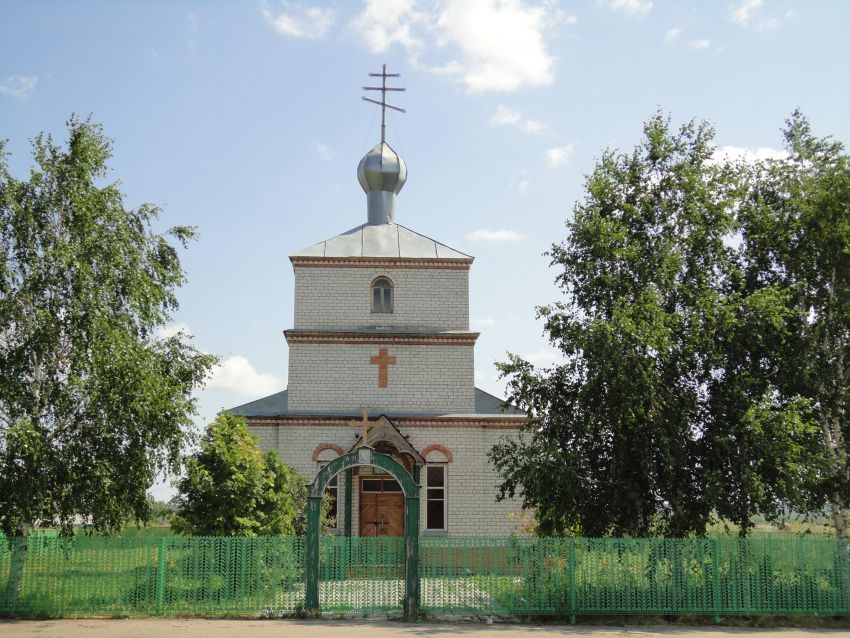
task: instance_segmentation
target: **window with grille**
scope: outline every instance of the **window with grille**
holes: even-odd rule
[[[446,531],[446,465],[427,465],[426,470],[426,531]]]
[[[393,286],[389,279],[385,277],[379,277],[372,282],[372,313],[393,313]]]

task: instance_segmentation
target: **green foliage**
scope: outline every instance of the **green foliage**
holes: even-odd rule
[[[195,236],[192,228],[177,226],[159,234],[152,229],[161,210],[147,203],[128,210],[118,184],[105,182],[112,147],[98,125],[72,118],[68,123],[68,145],[59,145],[49,136],[39,135],[33,142],[35,164],[26,180],[16,180],[10,173],[0,144],[0,529],[8,535],[22,535],[36,523],[60,525],[68,535],[75,517],[83,516],[97,532],[117,530],[129,519],[145,520],[151,512],[145,492],[160,470],[177,470],[195,408],[192,391],[199,386],[216,358],[196,351],[183,334],[161,339],[156,334],[177,307],[176,288],[186,281],[173,240],[184,246]]]
[[[537,309],[551,343],[564,354],[564,364],[542,371],[513,355],[498,367],[508,379],[510,398],[534,417],[523,439],[496,445],[490,456],[503,476],[502,495],[520,493],[526,505],[536,509],[540,533],[576,533],[586,535],[704,534],[714,511],[735,522],[745,536],[755,516],[777,517],[789,503],[804,511],[814,506],[812,486],[824,461],[810,399],[787,387],[784,371],[796,337],[794,293],[766,278],[751,282],[746,244],[740,247],[741,214],[752,188],[750,167],[713,160],[713,130],[707,124],[690,122],[675,131],[660,113],[645,124],[643,140],[630,155],[607,151],[587,179],[585,200],[576,204],[566,240],[549,251],[567,300]]]
[[[850,497],[850,464],[848,458],[850,391],[850,160],[839,141],[815,137],[806,118],[798,110],[787,120],[784,135],[788,160],[758,164],[753,168],[740,215],[745,281],[748,289],[775,288],[783,292],[787,309],[787,331],[791,336],[785,348],[773,357],[781,374],[780,388],[786,396],[797,394],[807,399],[819,430],[825,464],[814,496],[827,506],[838,534],[846,538]]]
[[[150,521],[162,525],[168,524],[174,511],[173,507],[167,502],[156,500],[149,496],[148,498],[150,511]]]
[[[200,452],[186,459],[186,475],[178,483],[177,511],[172,521],[172,528],[179,533],[210,536],[219,535],[251,536],[260,535],[290,535],[303,532],[305,524],[306,488],[303,479],[297,476],[292,468],[282,463],[273,451],[263,454],[259,448],[257,439],[249,433],[244,418],[223,412],[208,428],[201,442]]]

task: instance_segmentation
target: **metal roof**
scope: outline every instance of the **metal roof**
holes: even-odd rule
[[[299,415],[308,416],[332,416],[347,417],[354,416],[355,412],[335,412],[329,411],[318,414],[314,411],[289,411],[288,406],[287,389],[272,395],[238,406],[225,410],[231,414],[248,417],[295,416]],[[439,416],[448,417],[503,416],[518,417],[525,416],[524,412],[506,403],[501,399],[475,387],[475,414],[433,413],[428,414],[400,412],[386,413],[388,417],[421,416]]]
[[[387,223],[385,224],[364,224],[331,238],[308,247],[291,255],[291,257],[326,257],[330,258],[351,257],[369,257],[434,259],[472,259],[469,255],[465,254],[398,224]]]

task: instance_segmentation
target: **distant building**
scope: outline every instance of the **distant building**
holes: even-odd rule
[[[496,501],[499,478],[487,457],[488,450],[503,436],[515,436],[526,415],[474,386],[474,345],[480,333],[469,331],[469,271],[474,258],[395,223],[396,198],[407,177],[406,164],[384,141],[367,153],[358,166],[358,178],[367,195],[368,222],[289,256],[295,275],[294,327],[284,332],[289,348],[289,389],[229,410],[248,419],[250,431],[258,436],[264,449],[276,450],[282,459],[311,481],[322,465],[362,444],[362,430],[351,427],[352,421],[361,419],[361,408],[369,409],[368,445],[395,458],[408,468],[421,463],[421,529],[425,534],[472,535],[505,535],[519,531],[520,504],[517,500]],[[349,475],[339,474],[329,488],[338,533],[364,536],[404,534],[404,500],[399,485],[387,475],[362,466]]]

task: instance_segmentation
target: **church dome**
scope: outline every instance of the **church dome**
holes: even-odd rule
[[[360,161],[357,172],[358,180],[367,195],[368,219],[368,224],[378,224],[395,223],[395,214],[396,196],[405,184],[407,177],[407,168],[403,159],[385,142],[381,142],[369,151]]]
[[[359,182],[366,193],[373,191],[385,191],[398,194],[407,179],[407,168],[403,159],[386,143],[382,142],[370,150],[360,161],[357,172]]]

